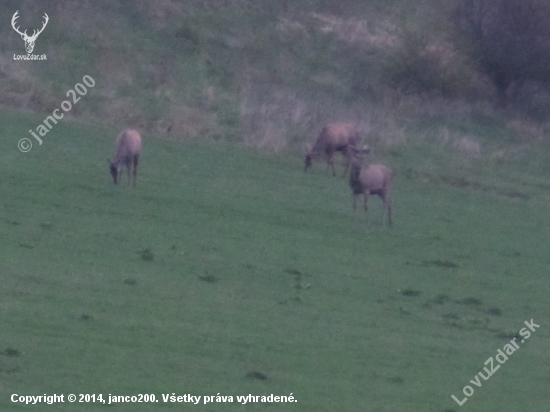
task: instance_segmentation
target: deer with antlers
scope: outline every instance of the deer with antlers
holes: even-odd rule
[[[19,11],[16,11],[13,16],[11,21],[13,29],[19,34],[20,34],[25,43],[25,47],[28,54],[32,53],[34,48],[36,39],[46,26],[49,20],[48,14],[44,13],[44,20],[42,28],[39,30],[33,30],[33,34],[30,36],[27,35],[27,29],[23,32],[19,31],[19,26],[16,27],[16,20],[18,19],[19,15],[18,16]]]

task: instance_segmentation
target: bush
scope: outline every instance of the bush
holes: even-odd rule
[[[433,93],[452,98],[461,98],[474,96],[476,87],[476,74],[466,65],[461,56],[456,53],[452,45],[438,38],[433,33],[429,35],[419,32],[407,32],[402,34],[398,45],[390,50],[383,61],[381,73],[382,82],[406,95],[412,94]]]
[[[504,106],[515,101],[522,87],[529,81],[536,81],[550,84],[550,4],[544,0],[460,0],[457,6],[454,21],[458,34],[456,44],[468,55],[478,69],[489,76],[497,90],[498,106]]]

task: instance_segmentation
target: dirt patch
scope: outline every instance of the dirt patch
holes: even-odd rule
[[[530,196],[520,192],[516,192],[514,191],[512,192],[504,192],[500,193],[500,194],[510,198],[517,198],[526,200],[530,199]]]
[[[153,252],[149,249],[145,249],[137,252],[144,261],[148,261],[150,262],[154,260],[154,256]]]
[[[423,261],[423,266],[430,266],[444,268],[457,268],[460,266],[459,265],[453,262],[445,260],[435,260],[431,261]]]
[[[481,305],[482,303],[480,299],[473,297],[469,297],[459,300],[458,300],[455,302],[459,304],[470,305]]]
[[[267,380],[267,375],[264,374],[264,373],[256,371],[250,371],[252,372],[248,372],[245,376],[246,378],[260,380]]]
[[[408,288],[400,292],[403,296],[414,297],[416,297],[420,295],[422,293],[419,291]]]
[[[10,347],[7,348],[0,352],[0,354],[9,357],[19,357],[21,354],[21,352],[17,349]]]
[[[205,282],[210,283],[215,283],[219,280],[217,278],[211,275],[206,274],[204,275],[198,276],[198,279]]]

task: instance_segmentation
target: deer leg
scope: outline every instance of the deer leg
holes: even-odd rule
[[[388,225],[390,225],[391,227],[392,222],[391,218],[392,206],[392,202],[390,197],[388,196],[386,205],[388,213]]]
[[[353,206],[353,218],[355,221],[356,209],[356,202],[357,196],[356,194],[352,194]]]
[[[345,170],[342,176],[344,178],[345,178],[349,169],[349,163],[347,163],[346,166]]]
[[[346,177],[348,171],[350,167],[351,161],[351,157],[349,148],[348,148],[343,151],[343,152],[346,162],[346,164],[344,172],[343,177]]]
[[[388,225],[391,225],[391,199],[390,194],[388,190],[383,190],[380,194],[383,203],[383,207],[382,224],[383,224],[384,219],[384,215],[387,211],[388,215]]]
[[[368,199],[368,193],[369,192],[365,191],[364,196],[364,209],[366,214],[367,222],[368,220],[368,215],[367,211],[368,209],[367,205]]]
[[[350,167],[350,162],[349,158],[346,157],[346,164],[344,172],[342,177],[344,177],[345,178]]]
[[[334,153],[332,152],[327,154],[327,160],[328,168],[332,168],[332,175],[334,176],[336,175],[334,167]]]
[[[380,195],[380,199],[382,199],[382,225],[384,225],[384,215],[386,214],[386,210],[388,207],[388,202],[385,194],[381,194],[383,195]]]
[[[134,180],[133,183],[133,187],[137,186],[136,185],[137,169],[137,167],[139,159],[139,155],[135,155],[133,161],[134,168],[133,171],[133,176]]]

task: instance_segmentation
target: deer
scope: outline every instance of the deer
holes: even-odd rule
[[[14,30],[19,34],[20,34],[25,43],[25,47],[28,54],[32,53],[35,45],[35,42],[40,33],[44,30],[49,20],[48,14],[44,13],[44,20],[42,28],[38,30],[33,30],[33,34],[30,36],[27,35],[27,29],[22,33],[19,29],[20,26],[16,27],[16,20],[18,19],[19,15],[18,16],[19,11],[16,11],[13,16],[11,23]]]
[[[392,170],[383,164],[364,164],[365,155],[370,152],[370,148],[357,149],[354,145],[349,148],[352,158],[349,180],[349,183],[352,190],[353,200],[353,217],[355,220],[357,195],[364,195],[364,208],[367,213],[367,203],[369,195],[377,195],[382,199],[383,205],[383,211],[388,213],[388,225],[392,224],[391,216],[392,204],[390,192],[392,180]]]
[[[133,188],[136,184],[137,167],[142,148],[142,142],[140,134],[136,130],[130,129],[126,129],[116,137],[114,156],[112,161],[107,159],[110,168],[110,172],[113,178],[115,186],[120,181],[123,165],[127,166],[128,176],[128,186],[130,183],[130,174],[133,165]]]
[[[349,150],[350,145],[355,146],[359,140],[359,135],[356,129],[353,125],[344,123],[333,123],[325,126],[319,134],[313,147],[308,145],[304,161],[304,173],[312,165],[313,159],[325,155],[327,164],[327,173],[332,169],[333,176],[336,175],[334,167],[334,154],[339,151],[343,154],[346,160],[346,167],[343,176],[345,177],[350,166],[351,158]]]

